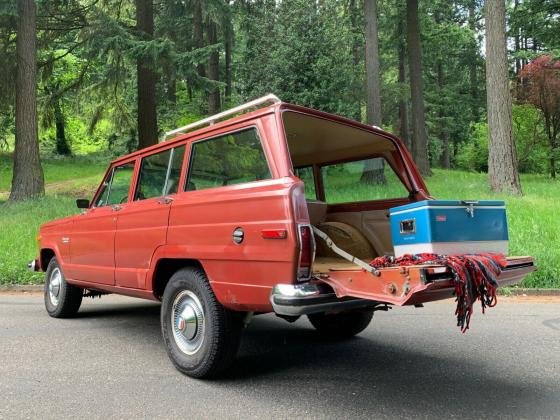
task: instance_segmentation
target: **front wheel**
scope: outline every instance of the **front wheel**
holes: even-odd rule
[[[368,326],[372,319],[373,315],[373,310],[369,309],[362,309],[329,314],[323,313],[309,314],[308,318],[313,327],[322,335],[326,337],[336,339],[349,338],[363,331]]]
[[[217,300],[205,274],[200,268],[185,268],[176,272],[169,281],[165,289],[162,301],[161,314],[161,321],[162,333],[168,355],[177,369],[186,375],[197,378],[216,376],[231,365],[236,355],[240,341],[242,326],[242,313],[227,310]]]
[[[52,258],[48,265],[45,276],[45,281],[44,298],[46,310],[51,317],[58,318],[64,318],[74,316],[78,311],[82,301],[83,293],[83,289],[72,285],[67,282],[58,262],[56,258]]]

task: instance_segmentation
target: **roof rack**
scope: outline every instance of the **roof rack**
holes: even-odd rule
[[[212,125],[218,121],[224,118],[248,111],[251,109],[261,107],[266,104],[275,104],[281,102],[279,98],[273,94],[269,94],[259,98],[222,112],[173,130],[169,131],[164,134],[163,141],[174,135],[181,134],[191,131],[196,128]]]

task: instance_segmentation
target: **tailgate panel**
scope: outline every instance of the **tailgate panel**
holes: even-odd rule
[[[389,303],[400,306],[417,304],[454,297],[454,282],[448,269],[444,266],[424,265],[416,266],[381,268],[373,274],[361,269],[341,270],[337,269],[317,275],[318,280],[327,284],[333,289],[338,298],[353,297]],[[536,270],[532,257],[507,257],[508,264],[498,277],[498,282],[500,287],[516,284],[523,280],[528,274]]]

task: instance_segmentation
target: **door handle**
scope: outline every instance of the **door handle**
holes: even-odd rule
[[[112,211],[120,211],[122,208],[122,206],[118,205],[114,204],[116,205],[112,205],[111,207]]]
[[[173,198],[169,197],[162,197],[157,200],[158,205],[159,204],[170,204],[173,200]]]

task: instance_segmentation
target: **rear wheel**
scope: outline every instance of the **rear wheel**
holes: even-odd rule
[[[184,268],[174,274],[165,288],[161,310],[161,324],[163,337],[169,357],[178,370],[189,376],[199,378],[216,376],[231,365],[237,353],[241,335],[243,314],[225,309],[217,300],[205,274],[200,268]]]
[[[51,317],[60,318],[71,317],[77,313],[81,305],[83,294],[83,289],[67,283],[63,273],[56,259],[52,258],[49,263],[46,271],[45,280],[44,298],[46,310]]]
[[[308,315],[308,319],[315,329],[322,335],[326,337],[336,339],[349,338],[363,331],[368,326],[372,319],[373,315],[373,310],[363,309],[329,314],[323,313],[312,314]]]

